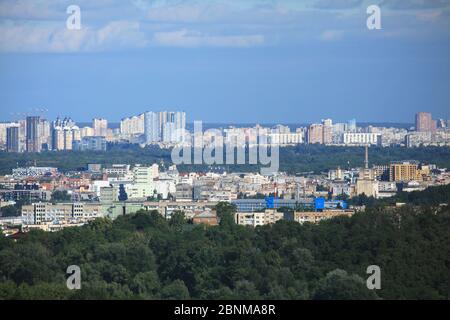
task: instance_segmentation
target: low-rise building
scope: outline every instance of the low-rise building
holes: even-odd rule
[[[284,215],[282,212],[278,212],[273,209],[267,209],[263,212],[239,212],[235,213],[235,220],[236,224],[255,227],[269,224],[273,224],[279,220],[283,219]]]
[[[101,205],[90,203],[61,203],[57,204],[38,202],[40,203],[34,203],[30,205],[24,205],[22,208],[22,219],[24,225],[36,225],[48,223],[83,223],[97,218],[101,216]]]
[[[377,133],[367,133],[345,132],[347,133],[343,133],[343,144],[346,145],[355,145],[359,146],[364,145],[381,145],[382,140],[381,139],[381,135]]]
[[[193,224],[199,224],[214,225],[218,225],[219,223],[219,219],[215,211],[205,211],[195,215],[192,220]]]
[[[355,211],[351,210],[328,210],[324,211],[316,211],[298,212],[294,212],[294,221],[298,222],[298,223],[302,224],[306,222],[313,223],[317,223],[321,221],[326,219],[330,219],[339,216],[345,216],[349,217],[353,215]]]

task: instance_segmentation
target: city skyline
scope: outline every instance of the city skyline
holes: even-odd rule
[[[196,121],[201,121],[206,124],[215,125],[274,125],[278,124],[287,125],[308,125],[312,123],[316,123],[328,119],[332,119],[334,123],[347,123],[355,120],[357,123],[367,125],[371,124],[396,125],[410,125],[414,126],[417,120],[416,118],[417,114],[424,113],[431,114],[435,120],[442,120],[446,121],[450,119],[450,115],[447,117],[440,117],[429,111],[420,110],[407,116],[404,121],[396,121],[380,120],[378,121],[370,120],[361,121],[355,117],[343,118],[332,118],[326,115],[323,117],[317,117],[307,121],[297,121],[292,119],[285,121],[270,121],[270,119],[263,121],[205,121],[202,119],[186,118],[186,124],[192,125]],[[131,119],[136,117],[143,116],[148,113],[152,113],[171,112],[169,110],[178,110],[189,115],[183,109],[171,108],[166,109],[162,108],[157,108],[150,110],[141,111],[134,114],[127,114],[117,120],[115,118],[111,119],[107,117],[97,116],[87,119],[79,119],[68,113],[64,113],[58,114],[54,117],[48,115],[48,109],[44,108],[30,108],[30,112],[10,112],[11,117],[0,118],[0,123],[16,122],[24,119],[27,117],[37,116],[43,119],[52,121],[52,119],[72,119],[78,123],[86,125],[97,119],[103,119],[107,120],[108,126],[112,125],[119,128],[122,121]]]
[[[88,121],[95,117],[104,117],[115,123],[128,115],[154,109],[174,109],[186,111],[192,118],[212,123],[222,122],[261,123],[268,119],[280,123],[305,123],[328,117],[341,121],[355,118],[362,122],[407,122],[405,115],[427,110],[439,118],[449,119],[450,57],[449,24],[450,4],[443,1],[428,3],[421,1],[327,1],[321,0],[299,1],[237,1],[225,4],[221,1],[210,1],[207,5],[197,1],[109,1],[107,5],[78,0],[81,13],[81,30],[66,30],[67,7],[72,2],[28,1],[13,2],[8,0],[1,3],[0,30],[0,76],[2,120],[14,120],[12,113],[26,113],[35,108],[48,108],[48,118],[69,114],[80,121]],[[381,30],[368,30],[366,26],[368,4],[380,5],[382,26]]]
[[[430,112],[416,112],[414,126],[391,126],[385,124],[380,126],[364,124],[359,126],[355,118],[345,122],[335,122],[330,118],[300,126],[292,126],[282,124],[238,126],[229,125],[223,127],[219,124],[206,124],[203,128],[203,121],[194,120],[193,126],[186,124],[186,111],[151,111],[121,119],[119,126],[113,126],[104,118],[94,118],[91,123],[77,123],[69,117],[52,121],[36,116],[29,116],[15,122],[0,122],[0,149],[9,152],[28,152],[82,150],[108,151],[107,143],[138,144],[142,146],[155,145],[165,148],[169,147],[176,148],[181,146],[190,148],[193,144],[195,150],[199,146],[208,148],[216,144],[250,146],[258,145],[284,146],[306,144],[340,145],[347,146],[374,145],[387,147],[396,146],[416,147],[423,145],[432,145],[445,146],[449,145],[450,119],[435,119]]]

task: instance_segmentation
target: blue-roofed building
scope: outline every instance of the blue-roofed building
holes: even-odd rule
[[[316,211],[328,209],[338,209],[336,208],[346,209],[347,205],[345,201],[339,200],[326,200],[320,197],[318,198],[309,198],[294,200],[296,199],[283,199],[272,197],[267,197],[264,199],[242,199],[232,200],[231,203],[237,206],[237,212],[250,212],[259,211],[267,209],[278,209],[283,207],[287,207],[295,210],[300,208],[310,210],[316,210]]]

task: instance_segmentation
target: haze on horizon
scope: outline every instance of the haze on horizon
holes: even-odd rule
[[[434,118],[450,119],[450,2],[441,0],[309,0],[300,2],[291,0],[202,1],[190,0],[143,0],[61,1],[5,0],[0,3],[0,121],[18,119],[17,113],[32,113],[35,108],[48,108],[47,119],[69,116],[78,122],[87,122],[96,117],[103,117],[112,122],[146,111],[169,110],[184,110],[189,121],[200,120],[211,123],[309,123],[328,117],[338,122],[355,118],[359,122],[388,122],[413,123],[416,111],[432,112]],[[367,30],[366,25],[366,7],[371,4],[379,4],[382,14],[382,30]],[[82,29],[78,31],[66,30],[67,5],[79,4],[82,15]]]

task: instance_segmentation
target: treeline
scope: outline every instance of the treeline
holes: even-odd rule
[[[370,207],[393,205],[397,203],[403,203],[416,206],[438,206],[442,204],[446,204],[450,205],[450,184],[445,185],[428,187],[424,190],[418,191],[406,192],[402,191],[391,197],[382,199],[376,199],[373,197],[368,197],[364,194],[347,199],[346,199],[350,205],[355,205],[360,206],[364,205]]]
[[[37,153],[14,153],[0,152],[0,174],[10,174],[12,169],[16,167],[32,166],[36,163],[37,166],[43,166],[56,167],[63,172],[75,170],[74,171],[85,170],[88,163],[99,163],[103,165],[120,164],[150,164],[163,162],[167,164],[171,163],[170,150],[165,149],[161,149],[157,146],[149,146],[142,148],[137,145],[127,144],[108,144],[108,151],[104,152],[96,151],[48,151]]]
[[[142,148],[137,145],[125,144],[109,144],[108,152],[76,151],[69,151],[30,153],[0,153],[0,174],[8,174],[15,166],[29,166],[35,163],[39,166],[52,166],[57,167],[62,171],[85,169],[88,163],[99,163],[103,165],[109,165],[114,163],[143,164],[163,163],[167,166],[171,164],[171,149],[161,149],[157,146],[149,146]],[[294,147],[282,147],[279,154],[280,170],[293,174],[305,172],[313,172],[318,173],[339,167],[343,168],[363,166],[364,160],[364,147],[341,147],[317,145],[299,145]],[[441,167],[450,168],[450,147],[422,147],[416,148],[394,147],[385,148],[372,146],[369,150],[371,164],[387,164],[391,161],[413,159],[428,163],[433,163]],[[256,172],[260,170],[259,165],[239,165],[182,165],[178,167],[182,171],[207,171],[218,168],[230,172]]]
[[[435,186],[429,187],[422,191],[404,192],[400,192],[395,195],[392,200],[396,202],[401,202],[413,205],[423,205],[430,206],[428,205],[450,204],[450,184],[442,186]]]
[[[16,241],[0,237],[0,298],[7,299],[380,299],[450,299],[450,207],[442,207],[438,213],[425,208],[413,211],[406,207],[387,212],[380,209],[372,209],[365,213],[323,221],[317,225],[280,221],[274,225],[252,228],[235,225],[232,216],[234,208],[221,202],[217,209],[221,219],[220,225],[215,227],[190,225],[185,222],[181,213],[176,213],[168,222],[156,212],[141,211],[133,215],[122,216],[114,221],[99,219],[79,228],[71,228],[55,233],[32,231]],[[66,285],[66,268],[71,265],[78,265],[81,270],[81,290],[67,290]],[[366,267],[377,264],[381,269],[381,290],[369,290],[366,286]]]

